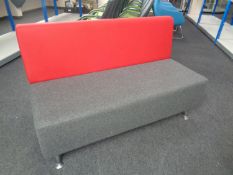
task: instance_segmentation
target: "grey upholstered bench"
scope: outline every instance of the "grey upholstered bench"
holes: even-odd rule
[[[31,85],[32,106],[35,128],[43,156],[49,161],[57,160],[57,169],[62,168],[62,155],[66,153],[90,144],[151,123],[177,114],[187,112],[198,106],[204,99],[206,79],[198,74],[176,62],[171,60],[173,21],[171,17],[151,17],[146,18],[84,21],[67,23],[39,24],[29,24],[17,26],[17,36],[28,79]],[[91,49],[89,40],[94,43]],[[63,31],[68,31],[65,36]]]
[[[48,159],[57,157],[67,152],[95,142],[124,132],[183,112],[187,112],[200,104],[205,94],[205,90],[206,78],[196,73],[174,61],[170,59],[161,61],[143,64],[84,75],[80,76],[61,79],[35,84],[32,85],[32,102],[35,126],[43,155]]]

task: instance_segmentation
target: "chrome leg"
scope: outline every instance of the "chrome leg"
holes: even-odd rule
[[[177,30],[176,33],[180,36],[176,37],[173,37],[173,39],[183,39],[184,38],[182,26],[180,25],[181,26],[177,26]]]
[[[184,120],[189,120],[189,117],[186,112],[183,112],[183,116]]]
[[[62,169],[63,165],[62,158],[62,156],[60,155],[56,157],[56,167],[54,167],[58,170]]]
[[[177,32],[178,31],[178,27],[176,25],[175,27],[174,25],[173,32]]]
[[[184,38],[182,26],[179,26],[180,30],[181,38],[182,40]]]

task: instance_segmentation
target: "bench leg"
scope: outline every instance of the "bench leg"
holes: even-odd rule
[[[173,32],[177,32],[178,30],[178,26],[174,26]]]
[[[180,39],[184,39],[184,36],[181,24],[180,26],[176,26],[174,32],[179,36],[176,37],[174,37],[172,38],[177,40],[178,39],[182,40]]]
[[[62,156],[63,155],[60,155],[55,158],[56,162],[56,167],[54,167],[58,170],[59,170],[63,167]]]
[[[184,120],[189,120],[189,116],[188,116],[187,112],[183,112],[182,115],[183,113]]]

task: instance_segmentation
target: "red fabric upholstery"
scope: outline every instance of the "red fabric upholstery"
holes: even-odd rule
[[[29,82],[32,83],[55,79],[110,69],[137,64],[139,64],[164,59],[171,58],[173,21],[171,17],[149,17],[147,18],[121,19],[89,21],[82,21],[63,23],[29,24],[18,25],[16,31],[19,44],[27,75]]]

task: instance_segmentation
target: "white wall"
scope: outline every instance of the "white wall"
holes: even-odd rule
[[[191,15],[198,16],[200,12],[202,5],[202,0],[192,0],[191,3],[189,11],[190,16]]]
[[[0,0],[0,17],[2,17],[7,16],[7,12],[5,6],[5,4],[3,0]],[[12,14],[12,15],[17,16],[21,14],[21,10],[17,8],[9,1],[10,6]]]
[[[65,1],[67,0],[58,0],[57,2],[57,6],[60,7],[65,7]],[[47,0],[47,6],[53,6],[53,0]]]
[[[3,0],[0,0],[0,17],[5,16],[6,12],[5,7]]]
[[[100,5],[107,3],[108,0],[99,0],[98,2],[98,6],[102,6]]]
[[[25,11],[36,9],[41,8],[42,4],[41,6],[41,0],[26,0],[25,4],[23,5],[22,9],[23,13]]]
[[[17,8],[9,1],[12,13],[13,16],[17,16],[19,17],[23,15],[23,12],[35,9],[41,8],[41,0],[26,0],[26,1],[22,8]],[[7,16],[7,14],[5,8],[4,0],[0,0],[0,17]],[[57,3],[58,7],[65,7],[65,1],[67,0],[58,0]],[[47,6],[53,6],[53,0],[47,0]],[[102,4],[107,2],[109,0],[99,0],[99,4]],[[75,0],[74,1],[75,3]]]

